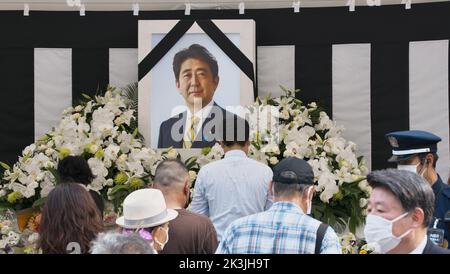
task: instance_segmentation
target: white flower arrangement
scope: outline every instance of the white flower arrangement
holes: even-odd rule
[[[81,155],[86,159],[96,177],[87,188],[99,192],[104,198],[113,202],[115,210],[120,209],[123,199],[132,191],[149,185],[154,175],[157,164],[162,160],[180,158],[180,154],[174,149],[156,151],[146,147],[137,129],[136,114],[121,92],[110,87],[103,96],[87,97],[88,101],[84,104],[66,109],[58,126],[35,143],[25,148],[17,163],[10,167],[2,163],[5,170],[0,186],[0,203],[20,209],[40,204],[57,183],[55,169],[60,159],[68,155]],[[314,102],[306,106],[295,97],[297,91],[284,90],[286,95],[274,99],[269,97],[262,100],[258,98],[254,104],[248,107],[251,144],[248,156],[272,167],[284,158],[289,156],[304,159],[312,166],[317,186],[317,194],[314,199],[313,216],[331,225],[339,231],[349,224],[350,231],[354,231],[364,220],[366,202],[371,190],[365,179],[367,172],[364,160],[355,156],[356,145],[345,140],[341,135],[343,129],[338,127]],[[194,183],[198,172],[201,167],[224,156],[224,150],[217,144],[211,148],[204,148],[201,155],[187,159],[185,163],[189,171],[190,180]],[[268,118],[267,112],[274,114]]]
[[[20,238],[20,234],[16,233],[13,228],[12,222],[8,220],[4,220],[0,221],[0,254],[9,254],[14,253],[14,249],[13,248],[19,244]]]
[[[295,96],[298,91],[289,90],[281,87],[286,94],[273,100],[270,96],[262,100],[258,98],[254,104],[249,107],[250,115],[251,142],[250,153],[251,157],[272,167],[285,157],[295,157],[306,160],[313,168],[317,190],[313,205],[313,216],[331,225],[338,231],[344,231],[347,226],[351,231],[355,231],[357,226],[362,225],[366,213],[367,199],[370,194],[371,189],[365,178],[368,171],[363,158],[356,156],[356,144],[345,140],[341,135],[344,128],[337,126],[314,102],[306,106]],[[262,126],[258,116],[267,116],[263,111],[269,109],[276,109],[274,117],[278,118],[279,123],[275,126],[271,125],[266,127]]]

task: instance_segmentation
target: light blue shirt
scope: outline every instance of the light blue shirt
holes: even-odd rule
[[[224,159],[207,164],[199,171],[194,188],[194,196],[189,208],[191,211],[209,216],[216,229],[219,242],[224,231],[230,223],[239,218],[264,211],[272,206],[272,196],[269,192],[269,184],[273,176],[272,170],[268,166],[247,157],[243,151],[239,150],[233,150],[226,153]]]
[[[225,232],[216,253],[223,254],[314,254],[315,250],[316,238],[317,230],[321,222],[303,213],[302,209],[293,203],[284,201],[274,203],[272,207],[267,211],[238,219],[231,224]],[[324,236],[319,254],[342,254],[340,242],[338,237],[332,228],[328,227]]]

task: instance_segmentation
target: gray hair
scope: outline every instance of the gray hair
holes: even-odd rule
[[[154,181],[158,186],[165,187],[171,187],[175,183],[184,183],[188,175],[188,171],[185,165],[179,160],[164,160],[156,168]]]
[[[273,181],[273,185],[274,195],[278,197],[292,197],[296,195],[302,194],[306,188],[313,186],[312,184],[295,184],[297,183],[291,184],[281,183]]]
[[[97,238],[97,239],[92,242],[92,246],[91,251],[92,254],[155,254],[157,253],[152,247],[148,241],[142,238],[138,234],[124,235],[118,232],[110,231],[112,232],[100,233]]]
[[[420,176],[415,173],[409,171],[393,169],[386,169],[371,172],[367,177],[367,181],[372,188],[382,187],[391,192],[399,201],[406,212],[410,212],[416,208],[421,208],[424,212],[424,222],[423,226],[426,227],[432,222],[435,199],[433,190],[427,182]]]

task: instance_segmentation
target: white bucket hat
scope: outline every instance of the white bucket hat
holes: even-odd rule
[[[156,189],[141,189],[133,192],[126,197],[123,204],[123,215],[116,220],[116,224],[122,227],[131,229],[138,228],[154,227],[165,223],[176,218],[178,216],[178,212],[172,209],[167,209],[164,197],[161,191]]]

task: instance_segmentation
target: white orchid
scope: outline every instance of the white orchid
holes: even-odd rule
[[[270,143],[261,148],[261,152],[268,154],[280,155],[280,150],[278,145],[274,143]]]
[[[330,120],[328,115],[324,112],[320,112],[320,118],[319,124],[318,124],[315,126],[316,130],[327,130],[331,129],[334,125],[332,121]]]
[[[108,171],[103,164],[101,160],[94,157],[95,158],[90,158],[88,161],[89,166],[91,169],[94,176],[99,177],[105,177],[108,175]]]
[[[323,172],[319,178],[318,181],[318,187],[320,191],[321,189],[320,199],[324,202],[329,204],[329,200],[333,197],[333,195],[339,192],[339,188],[337,184],[336,183],[337,178],[333,173],[327,172]]]
[[[113,122],[115,116],[113,112],[112,112],[108,109],[100,107],[96,110],[93,113],[91,125],[92,126],[92,130],[95,134],[95,132],[101,133],[101,136],[105,137],[111,134],[112,130],[114,126]]]
[[[115,161],[117,158],[118,154],[120,150],[120,146],[119,146],[115,144],[110,144],[104,151],[104,158],[109,160],[111,161]]]

